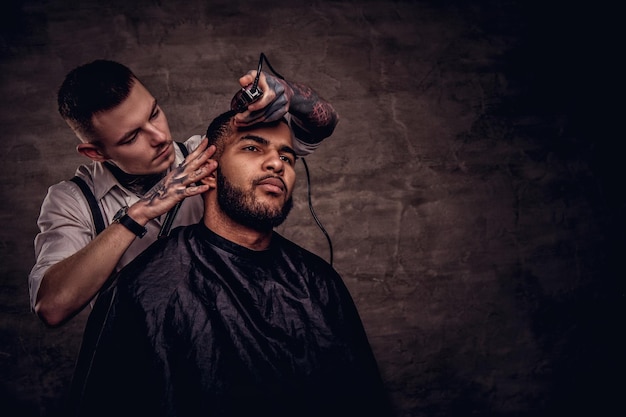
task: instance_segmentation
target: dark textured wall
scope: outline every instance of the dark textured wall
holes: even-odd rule
[[[160,100],[177,140],[202,131],[213,116],[225,108],[238,87],[237,77],[256,66],[260,51],[267,55],[273,67],[287,78],[309,84],[335,105],[342,118],[333,136],[309,159],[314,209],[332,238],[334,263],[354,295],[399,416],[480,416],[603,415],[617,405],[624,382],[612,382],[623,370],[622,351],[624,289],[620,255],[624,247],[624,208],[616,137],[607,125],[617,113],[599,93],[609,86],[607,73],[612,67],[612,13],[596,4],[584,7],[562,2],[506,1],[243,1],[7,1],[2,6],[0,37],[0,87],[3,142],[0,169],[0,414],[4,416],[58,416],[79,344],[85,313],[61,329],[47,329],[28,311],[27,276],[33,261],[32,243],[40,204],[49,184],[71,177],[81,159],[74,151],[76,140],[56,112],[56,91],[67,70],[96,58],[116,59],[130,66]],[[304,168],[300,165],[296,208],[281,233],[328,259],[330,247],[308,212]]]

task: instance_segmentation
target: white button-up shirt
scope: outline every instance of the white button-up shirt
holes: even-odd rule
[[[49,267],[72,255],[87,245],[97,235],[89,206],[80,188],[74,182],[67,180],[51,186],[42,204],[38,220],[39,232],[34,240],[36,263],[29,274],[29,287],[31,307],[34,308],[37,293],[44,274]],[[139,200],[138,196],[123,187],[102,163],[93,162],[78,167],[76,174],[86,182],[96,198],[106,226],[110,224],[115,215],[122,206],[130,206]],[[151,220],[146,224],[147,232],[144,237],[135,239],[119,261],[115,270],[118,271],[156,240],[166,214]],[[184,199],[171,228],[200,222],[204,209],[202,197],[198,195]],[[201,135],[195,135],[184,143],[190,152],[196,148],[202,139]],[[176,157],[172,168],[178,166],[184,159],[182,152],[175,146]]]

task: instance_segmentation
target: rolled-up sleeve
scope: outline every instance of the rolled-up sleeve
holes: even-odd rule
[[[67,180],[50,187],[41,207],[40,214],[37,222],[40,231],[35,238],[34,243],[35,256],[36,262],[29,275],[29,289],[31,308],[34,308],[39,288],[44,275],[49,267],[70,256],[87,245],[95,236],[95,231],[89,208],[85,199],[78,187]]]

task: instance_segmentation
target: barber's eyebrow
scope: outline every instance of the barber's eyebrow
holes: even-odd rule
[[[138,132],[139,128],[128,132],[121,137],[117,142],[119,144],[123,143],[131,137]],[[152,116],[156,110],[157,106],[158,108],[158,103],[156,97],[153,101],[152,107],[150,111],[149,117],[152,118]]]
[[[268,140],[262,137],[254,135],[245,135],[241,137],[240,136],[239,142],[245,141],[246,140],[250,140],[257,143],[261,145],[267,146],[271,143]],[[296,158],[296,153],[294,149],[289,146],[286,145],[279,147],[279,151],[288,153],[293,155],[294,158]]]

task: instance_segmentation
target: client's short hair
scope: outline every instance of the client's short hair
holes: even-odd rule
[[[285,117],[284,117],[272,122],[264,122],[254,125],[246,127],[235,127],[231,122],[237,113],[235,110],[229,110],[217,116],[210,124],[207,129],[206,134],[209,146],[214,145],[216,146],[216,150],[215,157],[219,158],[224,148],[225,139],[233,135],[236,130],[243,131],[253,129],[261,125],[267,125],[271,126],[282,122],[289,125]]]

